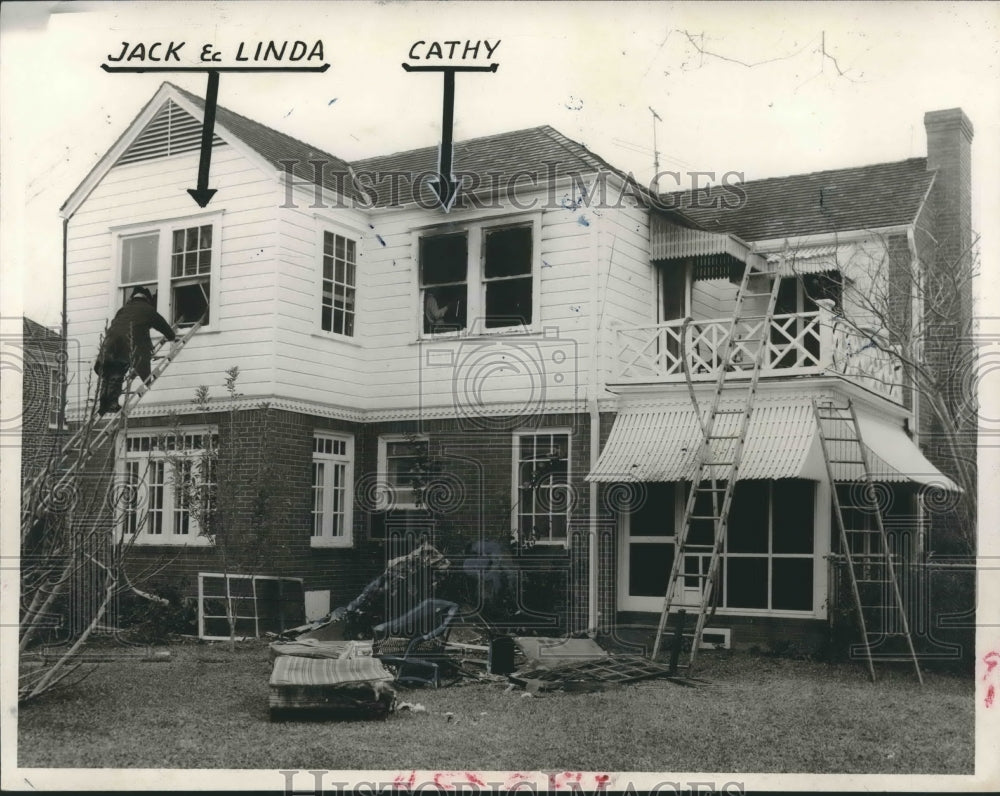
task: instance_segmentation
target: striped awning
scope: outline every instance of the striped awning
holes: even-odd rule
[[[768,264],[777,264],[780,276],[785,277],[808,274],[821,273],[838,269],[838,254],[844,254],[848,247],[832,244],[823,246],[803,247],[785,252],[770,253],[767,257]]]
[[[650,228],[651,248],[650,259],[655,260],[667,260],[693,258],[705,258],[720,255],[724,255],[740,262],[746,262],[750,249],[748,244],[732,234],[711,232],[680,227],[657,215],[652,215]]]
[[[603,451],[587,480],[599,482],[658,482],[691,481],[696,472],[702,437],[698,420],[691,405],[679,404],[665,407],[625,409],[618,415]],[[742,457],[739,478],[744,480],[798,478],[818,481],[826,480],[827,474],[812,405],[808,400],[774,402],[758,402],[751,418]],[[860,415],[862,438],[870,454],[869,459],[875,480],[890,482],[914,482],[954,490],[959,488],[929,462],[902,429],[887,422]],[[716,419],[714,435],[725,435],[737,431],[741,418],[740,414],[720,414]],[[850,465],[834,465],[835,480],[856,480],[863,477],[861,468]],[[739,408],[739,404],[723,402],[719,409]],[[724,458],[725,450],[717,451],[717,456]]]
[[[691,481],[696,471],[702,436],[698,420],[691,405],[679,405],[653,409],[628,409],[618,415],[600,458],[586,480],[602,482],[656,482]],[[743,479],[773,479],[790,478],[823,479],[825,471],[816,435],[816,428],[811,405],[807,402],[758,403],[751,417],[739,475]],[[737,431],[740,420],[740,414],[719,414],[713,432],[722,435]],[[723,403],[719,409],[739,408],[738,404]]]

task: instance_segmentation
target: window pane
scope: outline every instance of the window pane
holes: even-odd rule
[[[710,545],[714,543],[715,533],[715,522],[710,519],[700,519],[691,521],[691,526],[688,532],[687,540],[688,544],[705,545]],[[712,517],[717,509],[713,508],[712,493],[699,490],[696,499],[693,515],[700,517]],[[717,510],[721,510],[721,503],[722,493],[718,493]],[[718,480],[717,487],[724,487],[724,482]],[[704,482],[705,490],[710,486],[710,482]],[[686,490],[685,498],[689,493],[689,486]]]
[[[629,544],[629,595],[636,596],[661,597],[665,595],[669,574],[673,563],[674,551],[674,544]]]
[[[768,553],[768,505],[769,485],[767,481],[748,481],[736,483],[728,526],[728,551],[739,553]]]
[[[200,235],[199,248],[204,249],[210,249],[212,244],[212,225],[205,225],[200,228]]]
[[[767,608],[768,590],[768,562],[766,558],[752,558],[730,557],[726,559],[727,606],[733,608]]]
[[[428,236],[420,239],[420,269],[422,286],[465,281],[467,269],[467,238],[463,233],[454,235]]]
[[[173,289],[173,319],[174,323],[191,324],[201,320],[205,323],[209,322],[207,296],[209,292],[210,286],[207,280],[202,282],[185,285],[175,285]]]
[[[466,285],[459,285],[434,287],[423,290],[424,313],[424,322],[423,327],[424,333],[428,333],[459,330],[465,328],[467,315]]]
[[[813,549],[814,485],[811,481],[781,480],[773,483],[773,503],[774,511],[772,532],[774,553],[811,553]]]
[[[334,239],[334,235],[329,232],[324,232],[324,254],[328,256],[333,255]]]
[[[484,271],[486,279],[497,277],[511,276],[531,273],[532,253],[532,226],[487,231],[485,236]]]
[[[122,239],[122,260],[121,283],[126,284],[147,281],[155,281],[157,276],[158,233],[131,237]]]
[[[485,327],[490,328],[517,325],[529,325],[532,321],[532,279],[530,278],[497,281],[486,283],[486,310]]]
[[[772,608],[779,610],[813,610],[813,562],[811,558],[774,558],[772,562],[773,581],[772,590]]]
[[[675,485],[671,483],[649,483],[645,485],[645,500],[632,511],[630,519],[630,536],[673,536],[675,521]],[[638,499],[641,500],[642,490],[637,490]]]

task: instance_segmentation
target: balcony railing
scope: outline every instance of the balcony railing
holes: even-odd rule
[[[609,381],[620,384],[684,382],[685,378],[685,358],[693,381],[710,381],[717,378],[727,339],[733,331],[733,346],[728,369],[730,378],[750,378],[756,356],[763,354],[761,378],[786,378],[810,375],[840,375],[897,402],[901,401],[901,371],[899,362],[875,333],[859,330],[836,316],[830,309],[823,307],[817,311],[775,315],[768,322],[762,317],[742,319],[733,330],[732,319],[678,320],[650,326],[617,329],[617,369]]]

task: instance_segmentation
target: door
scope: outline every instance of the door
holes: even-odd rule
[[[661,611],[668,579],[674,556],[674,535],[677,524],[678,492],[676,483],[645,483],[639,488],[635,507],[621,517],[622,543],[618,576],[618,606],[620,610],[646,611]]]
[[[661,324],[682,319],[688,316],[690,304],[690,277],[691,267],[689,261],[661,261],[657,263],[658,303],[658,315],[657,322]],[[661,357],[665,357],[664,371],[668,373],[679,372],[678,364],[681,348],[678,337],[679,327],[671,335],[668,331],[658,342],[658,352]]]

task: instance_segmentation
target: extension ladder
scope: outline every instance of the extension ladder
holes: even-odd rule
[[[821,402],[813,398],[813,409],[819,431],[842,549],[841,554],[847,566],[862,642],[851,647],[852,654],[863,653],[872,681],[875,677],[874,661],[912,662],[919,681],[924,682],[915,651],[891,551],[873,481],[868,452],[863,442],[856,411],[851,400],[839,406],[828,400]],[[877,648],[891,646],[893,639],[905,639],[906,652],[892,651],[878,652]]]
[[[660,650],[670,611],[675,602],[678,580],[695,578],[700,588],[700,599],[688,666],[689,670],[693,667],[709,613],[714,611],[716,585],[731,505],[762,365],[771,351],[771,327],[781,279],[756,254],[751,256],[744,268],[736,299],[731,326],[722,347],[712,401],[704,419],[692,384],[690,356],[682,352],[689,393],[702,433],[698,462],[686,503],[682,525],[676,535],[675,552],[669,575],[651,657],[655,659]],[[739,404],[738,408],[722,408],[722,398],[729,375],[733,372],[734,354],[738,347],[741,355],[750,355],[752,366],[743,391],[731,395]],[[713,542],[695,544],[688,541],[693,522],[712,521]],[[746,299],[767,298],[764,314],[746,314]],[[696,553],[697,573],[686,572],[685,563],[689,553]],[[724,433],[716,428],[719,417],[732,416],[735,422],[725,422]],[[702,555],[711,553],[707,572],[702,569]],[[757,289],[755,284],[765,280],[769,282],[767,290]],[[686,331],[681,340],[687,341]]]
[[[32,528],[50,512],[53,501],[44,499],[43,491],[49,495],[58,495],[77,476],[97,450],[116,433],[122,422],[135,407],[203,324],[200,320],[191,326],[170,345],[164,336],[154,346],[152,354],[154,363],[149,379],[131,392],[125,392],[126,400],[119,412],[103,417],[98,416],[96,404],[88,400],[84,410],[84,417],[80,427],[63,446],[60,451],[22,491],[21,526],[22,543],[26,539]],[[126,385],[137,375],[131,369],[126,376]],[[172,328],[176,335],[180,325],[175,324]],[[168,345],[168,350],[163,354],[159,353]]]

